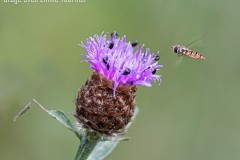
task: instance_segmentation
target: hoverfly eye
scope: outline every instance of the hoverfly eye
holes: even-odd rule
[[[176,46],[174,48],[174,52],[177,53],[178,52],[178,48],[180,47]]]

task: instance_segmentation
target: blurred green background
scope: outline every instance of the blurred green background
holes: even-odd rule
[[[163,78],[163,82],[159,87],[156,82],[152,88],[142,87],[138,88],[136,100],[141,112],[134,122],[127,135],[131,137],[129,141],[121,143],[106,159],[119,160],[127,159],[142,160],[148,159],[155,160],[233,160],[240,159],[240,83],[240,56],[239,52],[240,22],[240,1],[232,0],[227,1],[221,0],[199,0],[195,1],[185,0],[155,0],[151,1],[143,0],[119,0],[115,1],[99,0],[88,0],[84,3],[21,3],[16,5],[12,3],[5,3],[1,0],[0,5],[0,160],[43,160],[66,160],[73,159],[78,146],[78,140],[74,135],[41,110],[35,106],[15,123],[12,121],[15,114],[34,97],[43,105],[50,109],[60,109],[67,113],[74,120],[71,114],[75,109],[74,100],[78,89],[92,73],[88,63],[79,63],[82,59],[81,54],[86,52],[78,45],[81,41],[86,42],[86,38],[95,34],[99,34],[103,31],[116,31],[121,35],[127,35],[129,42],[137,39],[153,52],[160,51],[160,63],[165,66],[158,72]],[[178,57],[172,53],[170,46],[177,44],[187,44],[204,35],[209,35],[191,48],[201,52],[207,57],[204,62],[184,57],[182,62],[177,65]]]

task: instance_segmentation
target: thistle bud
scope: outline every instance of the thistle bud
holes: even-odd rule
[[[129,86],[119,85],[116,91],[116,98],[113,97],[114,81],[110,80],[105,77],[100,73],[94,72],[90,79],[86,83],[78,92],[78,95],[76,101],[76,112],[75,116],[81,121],[86,128],[92,129],[100,133],[103,133],[107,135],[110,135],[114,133],[123,133],[126,125],[130,122],[133,115],[135,105],[135,101],[134,99],[136,91],[136,86]]]

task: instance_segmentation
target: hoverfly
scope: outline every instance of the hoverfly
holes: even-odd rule
[[[203,37],[200,38],[194,41],[186,46],[180,45],[175,45],[170,48],[172,48],[174,53],[178,54],[180,56],[186,56],[196,59],[201,60],[205,60],[205,56],[204,56],[201,54],[188,48],[189,46],[203,38]]]

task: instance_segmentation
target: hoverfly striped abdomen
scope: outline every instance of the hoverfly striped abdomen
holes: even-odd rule
[[[173,52],[181,56],[186,56],[196,59],[201,60],[205,60],[205,57],[201,54],[192,50],[191,50],[184,46],[178,45],[174,45],[176,46],[172,46]]]

